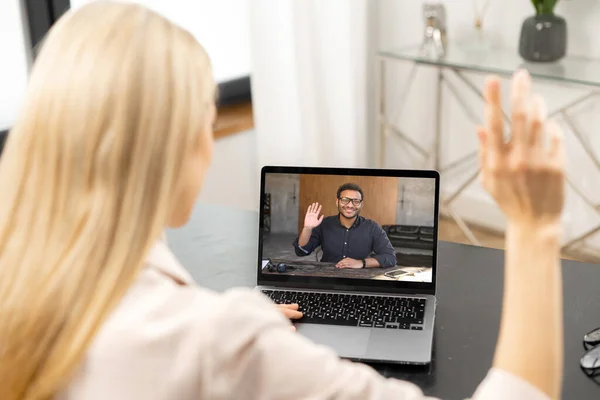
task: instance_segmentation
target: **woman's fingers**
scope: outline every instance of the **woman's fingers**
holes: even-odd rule
[[[534,95],[531,100],[529,114],[528,123],[529,133],[528,144],[532,149],[541,150],[544,144],[543,136],[544,124],[547,114],[546,104],[543,98],[539,95]]]
[[[477,132],[479,144],[479,156],[480,168],[483,169],[486,167],[487,155],[487,148],[488,142],[487,133],[484,127],[481,126],[477,127]]]
[[[303,314],[303,313],[296,310],[286,309],[284,309],[284,316],[285,316],[290,319],[298,319],[302,318]]]
[[[287,309],[296,310],[299,308],[298,304],[279,304],[278,307]]]
[[[290,319],[298,319],[302,318],[303,314],[303,313],[298,311],[298,304],[282,304],[277,306],[279,307],[281,313],[287,318]]]
[[[490,141],[489,145],[497,151],[501,151],[504,147],[504,131],[503,116],[501,110],[501,105],[500,82],[498,78],[494,76],[487,79],[485,86],[485,96],[486,100],[485,111],[485,126],[486,130],[489,134]]]
[[[520,147],[522,151],[526,145],[528,137],[527,126],[528,113],[527,106],[529,100],[531,89],[531,83],[529,75],[526,70],[520,70],[515,75],[512,81],[511,100],[512,123],[511,136],[510,142],[516,147]]]
[[[551,120],[546,123],[546,132],[549,138],[549,144],[548,155],[550,159],[554,162],[555,166],[559,168],[563,168],[565,161],[565,152],[563,142],[563,133],[560,127],[555,121]]]

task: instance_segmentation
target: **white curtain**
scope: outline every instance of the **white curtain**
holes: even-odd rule
[[[374,15],[374,2],[365,0],[249,0],[252,87],[259,165],[275,164],[282,165],[339,166],[349,167],[369,165],[374,147],[369,132],[374,133],[372,118],[374,111],[368,99],[372,98],[373,82],[372,54],[375,48],[371,21]]]

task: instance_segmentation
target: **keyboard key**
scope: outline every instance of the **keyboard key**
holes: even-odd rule
[[[361,327],[371,327],[373,326],[373,322],[371,321],[361,321],[359,325]]]

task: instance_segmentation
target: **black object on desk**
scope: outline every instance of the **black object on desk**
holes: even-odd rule
[[[3,150],[8,134],[8,130],[0,130],[0,158],[2,155]]]
[[[445,399],[464,399],[470,397],[491,366],[499,329],[503,284],[503,251],[445,242],[439,242],[438,297],[432,364],[427,368],[373,365],[382,375],[411,381],[421,387],[426,394]],[[167,233],[169,245],[181,262],[201,285],[216,290],[222,290],[234,286],[254,287],[256,283],[258,213],[225,207],[198,204],[192,219],[185,227]],[[580,360],[585,351],[582,345],[583,336],[600,325],[600,291],[597,286],[600,279],[600,266],[563,260],[564,315],[565,329],[563,399],[600,399],[600,387],[580,369]]]
[[[586,352],[581,359],[580,364],[583,371],[600,385],[600,380],[595,379],[600,376],[600,328],[596,328],[585,335],[583,339],[584,345]]]
[[[291,271],[295,270],[295,267],[286,263],[282,262],[274,262],[270,261],[267,263],[266,270],[269,272],[285,273]]]

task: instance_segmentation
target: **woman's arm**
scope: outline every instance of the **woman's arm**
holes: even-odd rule
[[[522,378],[553,398],[560,398],[561,388],[563,353],[562,284],[560,264],[560,218],[564,201],[564,156],[560,129],[554,124],[545,122],[545,105],[540,97],[531,96],[531,84],[529,75],[523,71],[516,74],[513,80],[511,100],[512,116],[512,132],[508,143],[504,141],[499,82],[496,78],[489,79],[486,86],[486,127],[480,129],[482,177],[482,184],[494,198],[508,218],[506,241],[504,294],[501,328],[493,366]],[[545,134],[549,134],[549,146],[545,145]]]
[[[560,398],[561,388],[563,352],[562,289],[560,264],[559,225],[543,224],[535,226],[515,223],[510,225],[507,233],[504,301],[501,328],[494,361],[494,366],[519,376],[541,389],[552,398]]]

